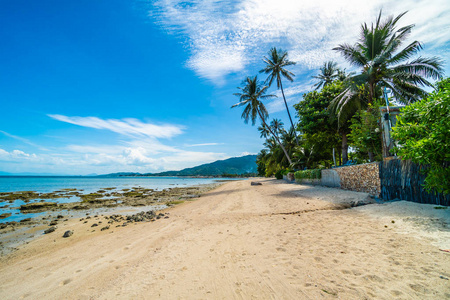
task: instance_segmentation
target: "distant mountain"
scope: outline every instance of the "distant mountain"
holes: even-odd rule
[[[92,176],[101,177],[113,177],[130,176],[144,176],[140,173],[130,172],[119,172],[117,173],[113,173],[101,175],[94,175]]]
[[[256,155],[246,155],[248,156],[237,157],[231,158],[224,160],[215,161],[215,162],[181,170],[179,171],[168,171],[159,173],[147,174],[143,175],[150,176],[218,176],[226,174],[240,175],[248,173],[257,173]]]

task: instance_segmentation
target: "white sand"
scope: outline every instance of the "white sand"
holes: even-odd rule
[[[170,218],[151,223],[142,223],[100,232],[74,219],[53,233],[42,237],[21,248],[12,255],[0,260],[0,299],[7,299],[189,299],[446,299],[450,298],[450,254],[442,251],[418,233],[423,227],[413,226],[415,231],[406,232],[407,217],[396,214],[386,215],[386,211],[393,213],[393,206],[410,205],[399,203],[340,210],[342,206],[325,200],[341,203],[346,199],[362,199],[368,195],[335,189],[288,184],[273,180],[261,180],[263,186],[251,186],[249,181],[230,182],[195,201],[185,203],[169,210]],[[74,230],[74,235],[66,240],[60,236],[69,228]],[[437,235],[447,232],[440,230]]]

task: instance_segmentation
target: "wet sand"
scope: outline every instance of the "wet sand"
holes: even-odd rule
[[[297,185],[269,179],[258,179],[263,185],[251,187],[249,181],[229,182],[196,200],[189,201],[167,210],[171,218],[144,223],[134,223],[124,227],[113,227],[104,231],[90,226],[102,219],[88,221],[70,220],[54,232],[40,237],[0,260],[0,298],[5,299],[115,299],[271,299],[443,299],[450,298],[450,254],[439,250],[444,245],[418,225],[407,232],[404,227],[411,225],[404,216],[394,213],[380,217],[380,205],[370,205],[349,209],[347,203],[367,199],[366,194],[327,188]],[[433,235],[447,234],[445,227],[433,226]],[[69,238],[61,238],[66,229],[75,233]]]

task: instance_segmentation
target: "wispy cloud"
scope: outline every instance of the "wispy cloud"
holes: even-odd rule
[[[48,116],[56,120],[84,127],[107,130],[115,132],[123,135],[132,136],[144,136],[156,138],[169,138],[181,134],[183,131],[184,127],[179,125],[158,125],[150,123],[146,123],[136,119],[128,118],[119,120],[115,119],[101,119],[97,117],[83,117],[73,116],[73,117],[55,114],[49,114]]]
[[[4,134],[4,135],[27,144],[37,148],[41,150],[47,151],[49,149],[46,149],[46,148],[36,144],[32,142],[25,138],[11,134],[7,132],[0,130],[0,133]]]
[[[301,100],[301,94],[311,90],[311,82],[307,81],[306,83],[294,85],[287,88],[284,91],[288,104],[296,103]],[[278,97],[273,100],[266,105],[266,107],[269,113],[273,113],[285,110],[285,105],[280,91],[277,91],[277,95]]]
[[[210,146],[223,145],[223,143],[198,143],[200,144],[196,144],[186,145],[186,147],[195,147]]]
[[[448,31],[450,24],[450,3],[446,0],[407,0],[403,1],[385,0],[366,1],[352,0],[343,1],[309,0],[298,1],[286,0],[197,1],[187,2],[176,0],[162,0],[154,2],[155,9],[150,13],[162,27],[173,33],[180,33],[187,38],[186,45],[191,53],[187,66],[196,72],[201,77],[209,79],[218,84],[222,84],[228,74],[245,70],[251,64],[260,63],[261,57],[273,46],[282,47],[290,52],[290,58],[298,63],[297,71],[316,69],[325,61],[332,59],[343,62],[342,58],[331,49],[344,42],[353,43],[357,40],[361,22],[373,22],[380,8],[384,8],[384,15],[395,14],[408,10],[408,14],[403,18],[400,25],[417,24],[410,39],[416,39],[425,43],[427,49],[448,45],[450,38]],[[441,55],[449,54],[448,47],[441,48]]]

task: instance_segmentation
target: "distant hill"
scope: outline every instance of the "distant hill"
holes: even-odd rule
[[[256,155],[246,155],[248,156],[237,157],[216,161],[212,163],[204,164],[196,167],[188,168],[178,171],[168,171],[159,173],[147,174],[143,175],[150,176],[219,176],[225,174],[241,175],[248,173],[257,173]]]

